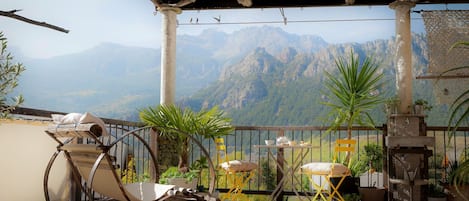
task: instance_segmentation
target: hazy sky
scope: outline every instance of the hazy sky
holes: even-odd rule
[[[0,16],[0,31],[3,31],[8,40],[9,47],[18,49],[29,57],[44,58],[82,51],[104,42],[111,42],[126,45],[147,47],[160,49],[162,13],[155,13],[154,7],[150,0],[81,0],[77,1],[65,0],[43,0],[39,1],[23,0],[0,0],[0,10],[7,11],[15,9],[23,9],[18,14],[38,21],[42,21],[71,30],[68,34],[18,21],[13,19]],[[395,32],[395,20],[385,20],[395,18],[395,11],[385,6],[362,7],[354,6],[347,7],[297,8],[283,9],[287,21],[286,25],[282,22],[283,18],[279,9],[264,9],[183,11],[178,17],[179,25],[177,29],[177,35],[186,34],[197,35],[206,29],[215,29],[230,33],[249,26],[277,26],[290,33],[301,34],[311,34],[320,36],[330,43],[361,42],[379,39],[387,39],[393,36]],[[469,5],[448,5],[417,6],[412,10],[453,9],[468,9]],[[423,22],[420,14],[412,13],[412,32],[424,32]],[[221,18],[221,24],[217,24],[213,17]],[[197,18],[200,24],[194,24]],[[342,21],[351,19],[356,21]],[[191,17],[193,23],[189,24]]]

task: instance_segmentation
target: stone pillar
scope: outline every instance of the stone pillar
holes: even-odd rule
[[[413,77],[412,72],[412,57],[411,42],[410,15],[410,9],[414,7],[415,3],[407,1],[395,1],[388,6],[395,10],[396,16],[396,42],[395,40],[396,48],[396,57],[395,59],[397,71],[396,76],[396,85],[397,95],[400,101],[398,112],[406,114],[411,113],[412,109],[412,81]]]
[[[176,36],[177,18],[177,14],[181,14],[181,9],[173,7],[159,7],[158,9],[162,14],[162,32],[161,55],[161,75],[160,98],[160,104],[171,104],[175,102],[175,87],[176,57]]]

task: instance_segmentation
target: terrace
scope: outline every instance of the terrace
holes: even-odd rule
[[[49,158],[55,151],[55,143],[43,132],[51,122],[50,115],[58,112],[44,111],[24,108],[20,108],[15,112],[24,120],[2,121],[1,132],[6,138],[3,142],[10,142],[12,146],[1,146],[3,153],[11,153],[13,149],[16,154],[6,154],[3,164],[7,164],[3,181],[10,181],[8,186],[4,186],[0,194],[3,198],[20,199],[25,198],[23,189],[28,189],[29,198],[36,200],[43,196],[42,181],[45,167]],[[274,139],[279,136],[286,136],[291,139],[308,142],[320,147],[305,157],[304,161],[329,161],[334,140],[332,135],[322,135],[327,128],[310,126],[300,127],[293,127],[237,126],[233,134],[226,137],[228,154],[236,159],[250,160],[259,163],[258,172],[243,192],[249,195],[250,199],[267,200],[272,191],[272,187],[279,185],[278,181],[283,177],[288,177],[279,200],[284,200],[287,196],[289,200],[296,200],[291,185],[293,175],[283,175],[274,165],[275,161],[268,159],[265,151],[254,147],[254,145],[263,144],[265,139]],[[440,180],[448,174],[449,169],[442,166],[442,162],[447,155],[452,162],[469,148],[469,127],[459,127],[457,134],[449,141],[446,127],[440,127],[426,126],[426,134],[435,138],[435,147],[431,148],[433,155],[429,161],[429,179],[434,180]],[[72,196],[79,200],[84,199],[82,194],[73,192],[80,190],[74,188],[68,176],[64,160],[60,160],[54,165],[49,183],[49,191],[52,197],[61,200]],[[359,127],[353,127],[353,138],[358,141],[358,148],[370,144],[384,145],[384,139],[387,134],[387,125],[381,125],[374,129]],[[113,150],[119,165],[125,169],[128,154],[131,154],[137,158],[148,157],[144,152],[141,146],[132,139],[128,139],[119,147],[127,147]],[[104,119],[107,127],[113,137],[117,138],[127,131],[141,127],[142,123]],[[160,138],[154,147],[159,147],[156,152],[159,162],[164,163],[172,160],[167,153],[160,152],[167,146]],[[208,150],[213,161],[217,164],[214,141],[200,139],[204,146]],[[303,178],[298,188],[301,195],[311,195],[312,191],[309,187],[308,181]],[[148,158],[144,158],[135,162],[137,177],[147,174],[144,170],[145,162]],[[215,187],[216,191],[223,193],[227,191],[229,185],[220,177]],[[198,159],[201,155],[198,145],[192,144],[190,157],[191,161]],[[201,183],[208,189],[210,178],[207,169],[202,174]],[[276,153],[290,161],[293,159],[294,152],[287,150]],[[150,129],[145,129],[138,134],[148,140],[153,133]],[[383,177],[377,177],[373,182],[379,186],[383,185]],[[339,128],[339,137],[346,137],[345,128]],[[277,179],[272,180],[266,180],[266,171],[270,171],[272,177]],[[364,149],[360,148],[356,155],[360,156]]]
[[[2,121],[0,129],[5,136],[4,142],[10,143],[1,147],[4,153],[16,153],[6,155],[5,180],[10,182],[2,184],[0,195],[6,200],[35,200],[43,196],[43,172],[50,156],[56,151],[54,143],[43,133],[50,121],[50,115],[57,112],[39,111],[25,108],[21,108],[13,112],[21,116],[25,120]],[[312,151],[303,161],[329,161],[332,151],[332,144],[335,139],[346,135],[343,127],[339,129],[339,135],[333,138],[330,134],[325,139],[322,135],[328,127],[268,127],[258,126],[246,127],[238,126],[232,135],[226,137],[228,152],[235,159],[244,159],[263,164],[258,167],[256,175],[243,192],[249,195],[253,199],[268,199],[266,195],[271,194],[272,186],[283,185],[283,189],[278,200],[289,199],[295,199],[292,183],[294,175],[282,175],[278,168],[282,168],[282,162],[277,169],[269,165],[275,162],[267,158],[266,152],[253,146],[263,144],[264,139],[274,139],[280,136],[286,136],[291,139],[308,142],[318,147],[318,151]],[[455,136],[448,141],[447,127],[433,127],[420,124],[419,132],[423,132],[423,135],[435,138],[435,146],[430,147],[432,158],[423,166],[428,166],[429,172],[428,179],[435,181],[444,180],[449,170],[446,166],[446,159],[453,161],[459,160],[460,155],[465,160],[468,143],[468,134],[469,128],[464,127],[459,128]],[[397,37],[398,43],[402,42],[406,47],[396,49],[397,58],[403,60],[405,72],[399,75],[399,89],[398,94],[403,101],[400,110],[405,112],[411,104],[411,90],[407,87],[412,86],[410,60],[408,51],[410,43],[408,24],[408,14],[412,6],[400,1],[394,2],[399,20],[396,34],[404,37]],[[70,173],[65,162],[61,161],[54,165],[47,189],[53,199],[60,200],[68,199],[77,200],[83,200],[83,194],[78,192],[70,178]],[[134,139],[125,139],[121,145],[112,152],[116,158],[116,164],[123,178],[130,155],[142,159],[135,162],[136,179],[148,177],[148,173],[144,169],[147,154]],[[208,9],[220,8],[233,8],[240,7],[238,3],[231,2],[225,5],[202,4],[196,3],[193,7],[182,5],[176,8],[171,4],[160,5],[158,1],[153,2],[168,20],[163,22],[167,40],[175,36],[176,32],[171,30],[176,26],[175,14],[182,9],[200,9],[212,5]],[[168,44],[162,50],[162,80],[168,81],[162,89],[162,103],[169,103],[174,102],[172,95],[175,89],[171,77],[174,73],[174,65],[175,57],[173,44]],[[389,133],[388,125],[379,125],[376,130],[362,127],[354,127],[352,137],[358,141],[358,151],[357,156],[361,156],[361,147],[370,144],[375,144],[385,146],[385,140]],[[126,132],[143,126],[139,123],[104,119],[108,128],[114,139]],[[172,153],[165,153],[160,150],[172,150],[159,140],[155,140],[151,151],[156,153],[160,162],[172,162]],[[299,186],[294,186],[299,190],[301,195],[308,196],[313,193],[307,180],[301,179]],[[281,149],[275,155],[291,162],[295,152]],[[208,151],[215,162],[215,147],[213,142],[199,139]],[[278,7],[284,4],[278,2],[271,4],[264,2],[260,5],[255,2],[253,8]],[[138,133],[146,139],[151,139],[156,134],[150,129],[143,129]],[[385,177],[371,178],[367,185],[381,184],[386,187]],[[201,157],[200,148],[192,144],[191,161]],[[225,182],[217,182],[215,189],[221,193],[226,192],[229,184]],[[384,152],[383,171],[387,170],[387,165],[393,162],[385,148]],[[207,188],[210,175],[204,172],[201,181]],[[357,1],[356,5],[365,4],[378,4],[371,1]],[[301,1],[291,6],[302,6],[306,2]],[[287,183],[278,183],[283,177],[287,177]],[[383,1],[379,4],[389,4],[391,1]],[[275,175],[275,181],[266,178]],[[342,4],[345,2],[334,2],[334,4]],[[26,196],[25,190],[29,191]],[[272,173],[267,175],[263,173]]]

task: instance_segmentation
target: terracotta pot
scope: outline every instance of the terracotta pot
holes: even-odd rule
[[[174,185],[181,188],[187,188],[196,189],[198,181],[198,180],[199,179],[195,178],[191,181],[190,182],[188,181],[184,178],[168,178],[168,184]]]

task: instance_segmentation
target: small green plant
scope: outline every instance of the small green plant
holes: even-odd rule
[[[389,114],[394,114],[398,113],[398,107],[400,103],[400,101],[398,97],[396,95],[395,97],[391,97],[386,99],[384,103],[385,110],[386,114],[391,115]]]
[[[366,172],[367,168],[367,164],[365,160],[362,160],[362,158],[358,159],[358,155],[354,155],[351,159],[349,164],[349,168],[351,172],[352,177],[358,177],[365,172]]]
[[[430,105],[428,101],[421,99],[416,99],[418,100],[414,101],[414,105],[419,105],[423,107],[423,110],[429,111],[434,107]]]
[[[383,150],[382,146],[375,144],[368,144],[364,146],[365,155],[365,158],[361,158],[361,160],[368,161],[369,165],[369,170],[381,172],[382,171],[383,161]]]
[[[161,174],[159,181],[159,183],[164,184],[168,184],[168,179],[175,178],[182,178],[186,179],[186,181],[190,182],[195,178],[197,178],[198,174],[198,173],[194,171],[182,172],[176,167],[172,166],[174,167],[169,167],[166,171]]]
[[[461,162],[455,161],[449,163],[449,166],[447,174],[448,174],[447,181],[447,183],[452,184],[462,185],[469,184],[469,173],[467,172],[463,172],[464,170],[464,168],[469,168],[469,161],[465,160],[467,161]]]

